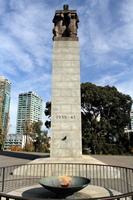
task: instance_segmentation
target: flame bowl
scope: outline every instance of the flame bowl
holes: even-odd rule
[[[39,180],[39,184],[40,184],[45,188],[57,194],[57,195],[59,194],[65,196],[63,197],[67,196],[72,195],[76,192],[82,189],[87,186],[90,182],[90,180],[86,178],[82,177],[74,176],[69,176],[67,180],[68,180],[68,184],[67,187],[62,187],[62,184],[66,182],[66,177],[68,176],[53,176],[49,177],[43,178]]]

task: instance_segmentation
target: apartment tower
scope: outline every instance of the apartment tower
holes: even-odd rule
[[[10,101],[11,85],[11,83],[6,79],[2,76],[0,76],[0,127],[2,128],[1,131],[2,129],[2,134],[5,135],[7,131],[8,121],[9,117]]]
[[[29,121],[31,123],[35,121],[43,120],[42,119],[42,107],[43,101],[41,97],[39,95],[32,91],[30,91],[28,92],[19,94],[18,104],[17,119],[16,134],[24,135],[24,129],[26,121]]]

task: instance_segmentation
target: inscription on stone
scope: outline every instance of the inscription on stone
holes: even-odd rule
[[[56,115],[56,119],[76,119],[76,116],[74,115]]]

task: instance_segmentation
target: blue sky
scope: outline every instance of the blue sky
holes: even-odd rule
[[[80,56],[81,78],[81,82],[91,82],[94,84],[103,86],[107,85],[114,86],[121,92],[125,94],[129,94],[133,99],[133,0],[53,0],[0,0],[0,74],[6,78],[12,83],[10,111],[10,122],[11,124],[10,133],[15,133],[16,125],[18,98],[18,94],[24,92],[33,91],[40,95],[44,101],[43,110],[44,111],[46,102],[51,100],[52,63],[53,44],[52,37],[53,37],[52,30],[54,26],[52,21],[56,10],[62,10],[64,4],[69,4],[69,10],[76,10],[80,20],[79,25],[78,34],[80,46]],[[43,113],[43,121],[44,123],[46,118]]]

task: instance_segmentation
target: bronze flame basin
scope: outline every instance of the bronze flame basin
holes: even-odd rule
[[[52,192],[56,193],[56,196],[62,198],[66,198],[68,196],[72,195],[76,192],[84,188],[90,183],[90,179],[84,178],[85,177],[71,176],[53,176],[49,177],[43,178],[39,180],[39,184],[40,184],[45,188]]]

